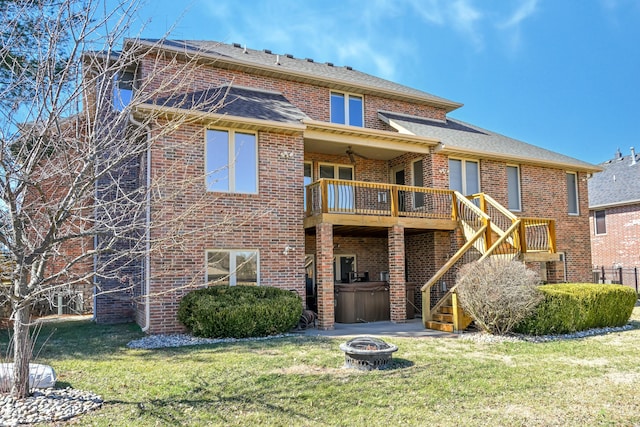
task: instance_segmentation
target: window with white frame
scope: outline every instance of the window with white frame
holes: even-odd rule
[[[351,185],[347,185],[339,183],[333,183],[327,187],[327,197],[328,209],[333,212],[352,212],[354,205],[354,187]],[[352,165],[321,163],[319,165],[319,178],[332,179],[337,179],[346,181],[350,181],[354,180],[354,168]]]
[[[566,175],[567,193],[568,213],[571,215],[579,215],[578,190],[578,179],[577,173],[571,172],[567,172]]]
[[[478,161],[461,159],[449,159],[449,188],[465,195],[472,195],[480,192],[480,184],[479,165]]]
[[[221,130],[207,129],[206,134],[206,186],[208,191],[239,193],[258,193],[257,134],[227,130]]]
[[[134,71],[129,70],[125,70],[116,73],[114,77],[113,85],[112,102],[113,108],[118,111],[123,111],[125,107],[129,105],[133,96],[135,74]]]
[[[358,95],[335,92],[331,92],[330,99],[330,121],[333,123],[363,127],[364,121],[363,97]]]
[[[606,234],[606,211],[604,210],[594,211],[594,216],[595,234],[597,235]]]
[[[207,264],[206,275],[206,282],[212,285],[259,285],[259,255],[257,250],[251,250],[237,249],[235,250],[210,250],[206,251],[206,260]]]
[[[508,204],[508,208],[513,211],[521,211],[521,202],[520,179],[520,170],[519,166],[507,165],[506,169],[507,173]]]

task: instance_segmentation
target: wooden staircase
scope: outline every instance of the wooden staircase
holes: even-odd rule
[[[528,251],[556,253],[554,220],[539,218],[518,218],[490,197],[482,193],[472,196],[468,199],[458,192],[454,192],[456,201],[454,212],[465,237],[466,242],[440,269],[421,289],[422,293],[423,321],[425,328],[448,332],[456,332],[464,330],[472,323],[473,319],[465,313],[459,303],[455,285],[447,291],[443,297],[432,306],[431,301],[431,290],[458,262],[463,260],[463,256],[473,249],[480,254],[479,262],[489,257],[509,260],[519,258]]]

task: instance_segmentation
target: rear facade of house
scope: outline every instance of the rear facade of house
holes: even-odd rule
[[[491,256],[523,260],[548,282],[590,281],[591,270],[587,177],[598,167],[448,117],[460,104],[338,65],[213,42],[126,41],[125,48],[144,44],[155,48],[140,56],[131,75],[140,83],[158,69],[158,50],[172,55],[163,66],[163,73],[185,73],[186,58],[201,57],[190,73],[188,90],[181,99],[175,95],[131,107],[133,118],[152,114],[186,118],[169,134],[158,139],[149,151],[149,162],[138,165],[142,176],[149,167],[149,184],[164,188],[151,200],[150,221],[179,224],[179,227],[150,227],[150,241],[172,240],[175,236],[194,236],[150,254],[136,294],[147,298],[129,299],[106,293],[95,298],[96,321],[135,320],[151,334],[184,331],[176,316],[181,297],[192,288],[218,284],[272,286],[298,293],[306,307],[317,312],[319,328],[332,328],[335,323],[386,320],[401,322],[421,314],[427,327],[451,321],[436,310],[452,299],[455,272],[461,263]],[[217,108],[190,108],[184,99],[204,99]],[[157,135],[164,124],[159,118],[147,131]]]

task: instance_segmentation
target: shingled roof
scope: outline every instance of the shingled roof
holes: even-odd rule
[[[309,58],[297,58],[290,54],[283,54],[273,53],[269,50],[256,50],[244,47],[239,44],[229,44],[213,41],[184,40],[130,39],[125,44],[139,44],[150,47],[160,46],[165,49],[183,53],[195,54],[215,59],[219,66],[225,65],[231,68],[242,69],[243,66],[249,66],[254,73],[257,67],[267,74],[286,74],[287,79],[296,80],[302,80],[309,79],[326,84],[330,87],[342,90],[358,91],[366,94],[379,92],[408,98],[442,108],[449,111],[459,108],[462,104],[384,79],[358,71],[349,66],[338,66],[328,62],[317,62]]]
[[[588,182],[589,200],[590,208],[594,208],[637,203],[640,204],[640,155],[636,155],[620,156],[600,164],[604,171],[594,175]]]
[[[257,89],[226,85],[218,87],[159,99],[148,103],[155,105],[175,109],[194,110],[202,112],[213,112],[220,115],[226,115],[245,118],[264,120],[283,123],[300,124],[302,120],[308,118],[306,114],[287,100],[281,93]]]
[[[429,119],[384,111],[379,111],[379,117],[400,132],[437,139],[441,144],[437,150],[451,154],[473,155],[475,157],[480,157],[544,165],[590,172],[600,171],[599,167],[583,161],[508,137],[459,120],[448,118],[444,121]]]

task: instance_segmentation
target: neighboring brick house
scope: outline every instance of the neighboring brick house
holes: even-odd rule
[[[623,156],[619,149],[614,158],[599,165],[604,170],[594,175],[588,182],[591,238],[592,261],[594,269],[611,269],[640,267],[640,157],[631,147],[631,154]]]
[[[170,96],[135,106],[134,117],[162,113],[189,118],[169,135],[158,140],[149,152],[151,181],[162,175],[169,190],[175,168],[184,172],[174,183],[182,187],[185,176],[194,182],[180,194],[180,199],[152,201],[151,211],[155,222],[180,216],[189,204],[209,200],[207,207],[184,216],[183,230],[204,230],[199,238],[150,257],[137,292],[151,297],[131,303],[107,293],[96,300],[96,321],[114,320],[110,313],[123,313],[122,304],[149,333],[169,333],[183,330],[176,317],[179,301],[191,284],[222,283],[273,286],[297,292],[309,307],[318,311],[320,328],[332,328],[337,318],[352,315],[336,297],[342,282],[374,282],[388,291],[382,317],[401,322],[422,306],[421,289],[428,283],[424,296],[438,298],[447,293],[454,281],[453,272],[441,270],[473,234],[477,240],[466,251],[476,251],[476,259],[497,241],[541,272],[547,281],[588,281],[591,265],[587,187],[587,176],[599,170],[597,166],[509,138],[447,116],[463,105],[342,66],[215,42],[165,41],[160,50],[175,57],[164,64],[164,73],[185,73],[183,57],[199,57],[198,66],[193,68],[188,93]],[[159,61],[158,48],[137,60],[135,79],[144,83]],[[127,40],[123,49],[155,45],[155,40]],[[206,227],[223,222],[227,228],[223,233]],[[151,241],[169,237],[154,229]],[[189,101],[206,100],[195,112]],[[173,205],[172,213],[160,213],[160,206]],[[148,131],[156,134],[162,126],[161,120]],[[217,106],[214,112],[201,106]],[[461,195],[474,195],[471,202]]]

